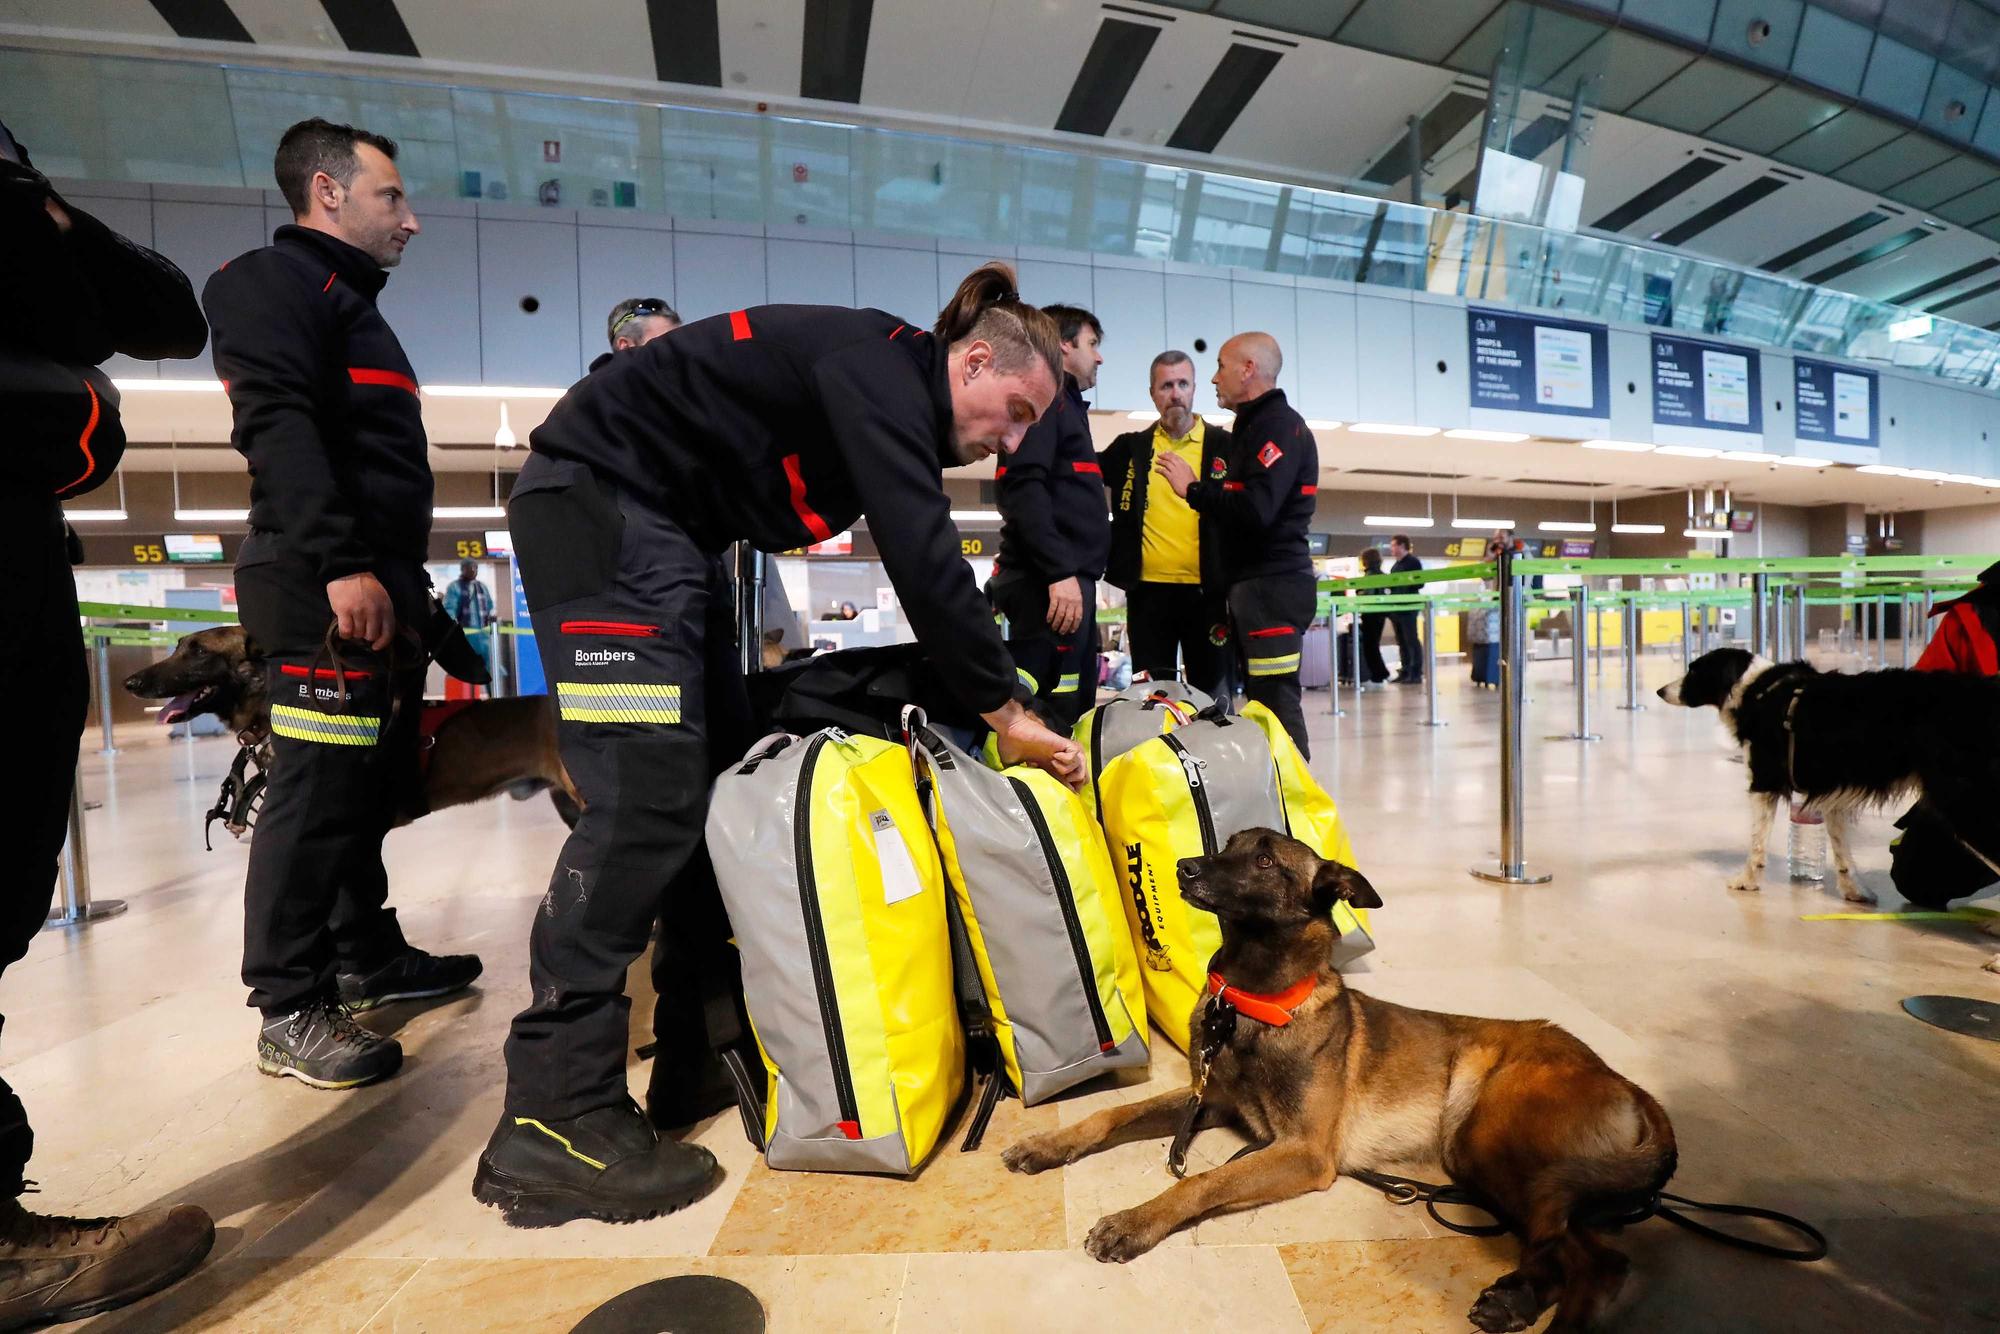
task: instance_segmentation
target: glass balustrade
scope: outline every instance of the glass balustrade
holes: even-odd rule
[[[400,164],[414,196],[652,212],[749,224],[789,224],[1043,247],[1298,275],[1736,338],[1753,344],[1894,366],[1981,388],[2000,388],[2000,333],[1676,251],[1368,196],[1061,149],[782,116],[224,65],[0,48],[6,118],[48,175],[95,181],[268,187],[274,146],[285,127],[312,114],[364,125],[400,141]]]

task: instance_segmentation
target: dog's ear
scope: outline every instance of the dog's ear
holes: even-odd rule
[[[1321,860],[1311,886],[1312,908],[1317,915],[1330,916],[1336,902],[1343,899],[1360,908],[1379,908],[1383,902],[1372,886],[1358,871],[1332,860]]]

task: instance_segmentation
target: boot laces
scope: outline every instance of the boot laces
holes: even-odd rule
[[[122,1220],[117,1217],[88,1217],[38,1214],[25,1208],[16,1200],[14,1207],[0,1223],[0,1241],[21,1249],[68,1248],[81,1244],[102,1245],[110,1240],[111,1230]],[[26,1192],[38,1192],[37,1182],[24,1182]]]
[[[307,1006],[296,1013],[287,1028],[287,1037],[295,1042],[316,1020],[323,1020],[336,1042],[355,1045],[368,1045],[379,1040],[376,1035],[358,1023],[352,1016],[352,1012],[345,1004],[332,1000],[321,1000]]]

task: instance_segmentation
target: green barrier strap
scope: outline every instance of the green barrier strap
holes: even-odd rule
[[[1526,559],[1514,561],[1512,569],[1519,575],[1577,574],[1586,576],[1633,575],[1680,575],[1710,573],[1761,573],[1794,574],[1868,571],[1980,570],[2000,559],[1991,555],[1914,555],[1910,556],[1747,558],[1692,559]]]
[[[191,608],[174,608],[136,604],[115,604],[84,602],[79,604],[79,614],[87,618],[125,620],[154,621],[167,620],[234,624],[239,620],[235,613]]]
[[[1471,563],[1423,570],[1320,581],[1318,586],[1321,592],[1406,586],[1431,582],[1485,579],[1495,577],[1495,566],[1490,563]]]

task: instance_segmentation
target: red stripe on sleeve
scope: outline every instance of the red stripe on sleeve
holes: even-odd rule
[[[401,388],[413,394],[418,393],[418,384],[414,379],[395,371],[380,369],[349,367],[348,373],[352,382],[361,385],[371,385]]]
[[[737,341],[743,341],[751,339],[752,335],[746,310],[731,311],[729,317],[733,338]]]
[[[828,541],[833,535],[830,525],[807,504],[806,487],[800,467],[800,457],[796,454],[785,456],[782,461],[790,486],[790,499],[795,512],[816,542]]]

